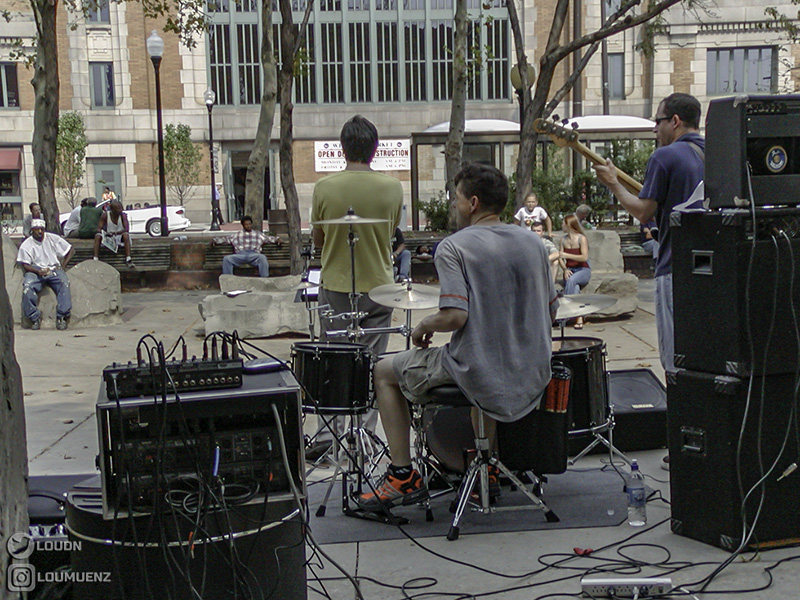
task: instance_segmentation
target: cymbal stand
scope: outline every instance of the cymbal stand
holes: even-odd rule
[[[302,293],[309,320],[309,338],[311,342],[316,341],[315,324],[314,312],[323,310],[328,305],[322,306],[312,307],[310,297],[308,293],[308,289],[303,289]],[[300,279],[302,283],[308,283],[310,271],[310,263],[314,250],[313,241],[310,246],[304,247],[300,254],[304,260],[304,269]],[[324,312],[320,312],[320,316],[324,316]]]

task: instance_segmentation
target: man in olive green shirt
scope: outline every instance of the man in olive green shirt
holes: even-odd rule
[[[353,231],[359,237],[354,247],[356,292],[360,293],[357,310],[369,314],[358,323],[363,328],[391,326],[392,309],[374,303],[368,296],[370,289],[394,282],[391,255],[391,240],[400,220],[403,204],[403,190],[399,180],[371,169],[370,165],[378,145],[378,132],[372,122],[357,114],[342,127],[340,140],[347,164],[346,169],[323,178],[316,183],[313,194],[311,222],[344,217],[350,207],[360,217],[387,220],[381,223],[353,225]],[[322,248],[319,305],[329,304],[335,314],[351,311],[349,295],[352,288],[349,240],[349,225],[323,225],[313,227],[312,234],[315,246]],[[385,353],[388,343],[388,334],[370,334],[362,337],[359,342],[369,345],[378,354]],[[322,338],[328,330],[347,328],[349,321],[341,319],[331,320],[323,318],[321,322]],[[365,420],[365,427],[373,431],[377,421],[377,411],[372,410]],[[322,430],[316,440],[330,445],[330,437]]]
[[[97,233],[99,220],[103,213],[102,209],[96,207],[97,202],[95,198],[88,198],[87,205],[82,208],[80,214],[80,224],[78,230],[78,237],[82,239],[94,239]]]

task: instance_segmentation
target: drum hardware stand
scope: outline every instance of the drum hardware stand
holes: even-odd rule
[[[429,488],[429,497],[420,505],[426,510],[426,521],[434,521],[431,501],[434,499],[457,490],[457,485],[453,484],[450,477],[442,470],[438,462],[431,455],[428,449],[426,428],[423,422],[424,405],[410,403],[411,423],[415,435],[414,444],[414,449],[418,471],[422,479]],[[430,483],[436,474],[449,488],[430,493]]]
[[[479,505],[471,510],[488,514],[500,509],[491,505],[489,494],[489,466],[494,466],[504,475],[521,491],[526,495],[533,505],[534,509],[543,510],[547,522],[559,522],[559,518],[542,500],[525,486],[512,471],[497,458],[492,456],[488,438],[485,431],[485,421],[483,411],[478,411],[478,431],[475,438],[476,456],[469,465],[463,478],[456,497],[451,506],[454,510],[454,517],[446,539],[452,541],[458,539],[460,529],[459,524],[468,503],[472,501],[473,488],[478,484]],[[519,507],[507,507],[506,510],[519,510]]]
[[[605,445],[613,459],[614,454],[618,456],[630,466],[631,461],[624,453],[614,446],[613,441],[613,430],[615,426],[615,420],[613,410],[613,406],[609,406],[609,416],[605,423],[587,428],[587,429],[571,431],[569,435],[578,435],[591,434],[594,438],[581,452],[574,457],[568,460],[568,464],[572,466],[579,460],[593,449],[599,444]],[[607,431],[608,439],[601,434]]]

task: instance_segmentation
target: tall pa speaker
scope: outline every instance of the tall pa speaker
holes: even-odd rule
[[[709,106],[706,125],[705,168],[705,190],[711,208],[732,208],[752,205],[797,205],[800,201],[800,95],[776,96],[739,96],[712,100]],[[748,182],[748,165],[752,172],[752,199]]]
[[[800,316],[800,208],[738,209],[691,213],[673,213],[671,220],[673,243],[673,289],[676,366],[697,371],[745,376],[752,372],[759,375],[796,372],[798,362],[798,343],[793,324],[795,313]]]
[[[730,550],[736,549],[743,538],[743,515],[749,529],[755,523],[754,534],[748,543],[749,548],[800,544],[800,472],[778,481],[779,477],[796,458],[796,447],[791,443],[783,447],[785,436],[795,440],[797,400],[794,375],[779,375],[755,379],[751,400],[747,403],[748,379],[681,370],[668,378],[668,432],[670,462],[671,526],[674,533]],[[739,435],[744,423],[744,431],[740,444]],[[758,510],[763,496],[763,506]]]

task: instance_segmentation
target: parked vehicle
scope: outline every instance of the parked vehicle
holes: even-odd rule
[[[161,235],[161,214],[160,205],[141,208],[136,208],[122,211],[128,216],[130,233],[137,234],[146,233],[153,237]],[[181,206],[167,205],[168,231],[182,231],[191,226],[191,221],[185,217],[185,209]],[[60,219],[62,230],[71,213],[60,213]],[[102,201],[96,205],[100,209],[110,201]]]

